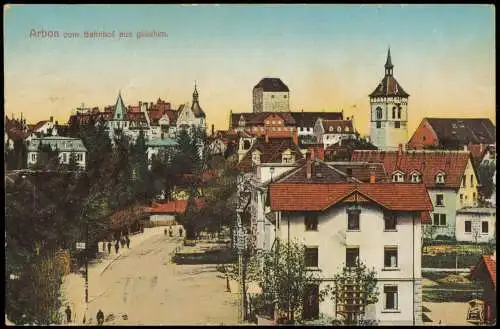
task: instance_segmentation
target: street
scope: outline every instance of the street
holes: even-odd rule
[[[143,239],[140,244],[133,242],[130,250],[125,250],[120,257],[108,264],[99,266],[93,266],[89,271],[89,311],[91,323],[96,323],[95,316],[100,308],[103,312],[107,320],[105,324],[125,324],[129,325],[148,324],[237,324],[237,309],[235,297],[231,294],[226,292],[226,283],[224,279],[218,277],[214,265],[178,265],[170,263],[170,256],[176,247],[181,245],[182,239],[178,237],[164,237],[162,228],[155,228],[155,234]],[[82,316],[76,315],[75,323],[81,323]],[[83,297],[75,296],[74,299],[79,299],[82,304]],[[79,292],[83,292],[83,288],[74,288]],[[71,291],[70,295],[75,295],[75,291]]]

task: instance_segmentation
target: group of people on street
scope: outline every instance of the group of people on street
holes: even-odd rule
[[[169,237],[173,237],[173,230],[171,225],[167,231],[167,228],[164,229],[164,235],[166,236],[168,232]],[[182,237],[183,235],[183,231],[182,227],[179,227],[179,237]]]
[[[124,248],[126,244],[127,248],[130,248],[130,239],[128,235],[123,235],[119,238],[121,239],[117,239],[114,245],[115,251],[118,255],[120,247],[123,248]],[[106,248],[107,246],[108,253],[111,254],[112,245],[112,241],[108,241],[106,245],[106,241],[103,241],[103,251],[107,249]]]
[[[68,304],[65,311],[66,315],[66,323],[71,323],[72,321],[72,312],[69,305]],[[99,311],[97,313],[96,318],[98,325],[102,325],[104,322],[104,314],[100,308]],[[85,319],[84,320],[85,322]]]

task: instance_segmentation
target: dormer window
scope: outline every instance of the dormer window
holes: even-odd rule
[[[332,125],[329,129],[330,132],[333,132],[334,131],[334,127]]]
[[[445,174],[441,172],[436,175],[436,184],[444,184],[445,182]]]
[[[295,161],[295,157],[292,153],[291,150],[288,149],[282,153],[282,163],[285,164],[293,164]]]
[[[404,182],[404,173],[400,171],[397,171],[393,173],[392,178],[392,182]]]
[[[345,132],[349,132],[349,130],[350,132],[349,127],[345,127]]]
[[[259,151],[254,151],[252,154],[252,162],[255,164],[260,164],[260,159],[261,161],[260,157],[261,155]]]
[[[421,181],[421,174],[415,171],[416,172],[412,172],[411,177],[411,182],[414,183],[420,183]]]
[[[339,125],[337,128],[337,132],[340,133],[342,132],[342,129]]]

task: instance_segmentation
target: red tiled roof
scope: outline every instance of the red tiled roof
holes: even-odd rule
[[[188,200],[173,200],[166,203],[153,203],[153,206],[147,210],[152,214],[166,213],[179,214],[184,214],[187,208]],[[195,200],[195,203],[198,208],[201,208],[203,205],[203,200]]]
[[[463,174],[470,158],[470,153],[463,151],[406,151],[399,154],[398,151],[376,151],[354,150],[352,154],[351,161],[373,162],[383,163],[388,175],[392,175],[394,171],[399,170],[409,175],[415,170],[421,174],[423,183],[428,187],[432,187],[441,186],[451,188],[459,188]],[[445,172],[445,183],[441,185],[436,185],[436,176],[439,171]],[[405,180],[409,181],[408,175]]]
[[[11,128],[6,131],[9,138],[13,140],[13,141],[18,140],[23,140],[27,137],[29,136],[29,132],[26,133],[24,132],[20,129],[15,128]]]
[[[495,260],[489,255],[487,256],[482,256],[482,262],[483,262],[495,288],[496,290],[496,260]]]
[[[271,207],[272,211],[323,211],[336,204],[349,196],[353,193],[358,193],[389,210],[400,211],[409,211],[428,212],[433,210],[432,203],[423,184],[388,183],[384,184],[356,184],[350,183],[328,184],[296,184],[274,183],[270,185]]]
[[[343,112],[290,112],[296,123],[298,127],[313,127],[317,119],[321,118],[325,120],[343,120]]]

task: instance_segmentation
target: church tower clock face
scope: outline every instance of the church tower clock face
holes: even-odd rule
[[[407,142],[407,125],[408,117],[407,108],[409,96],[394,77],[393,72],[394,67],[389,49],[384,67],[385,71],[385,75],[375,89],[370,95],[370,132],[371,142],[380,149],[385,150],[397,150],[400,144],[404,147]]]

